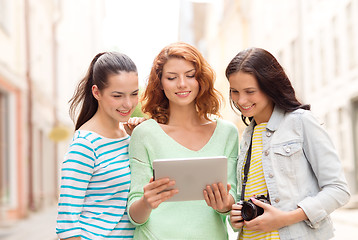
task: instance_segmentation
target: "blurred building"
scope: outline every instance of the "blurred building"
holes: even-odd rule
[[[221,112],[224,118],[233,122],[238,126],[240,132],[245,128],[238,115],[230,108],[229,93],[229,85],[225,75],[226,66],[236,53],[246,45],[248,35],[246,18],[239,12],[242,12],[240,3],[237,1],[201,1],[181,0],[181,9],[179,35],[180,40],[196,46],[216,72],[216,78],[215,87],[223,94],[224,100],[223,106]]]
[[[201,24],[195,24],[200,27],[188,26],[192,32],[192,36],[200,36],[200,38],[191,37],[191,43],[201,48],[208,60],[216,68],[219,87],[224,85],[222,92],[227,93],[228,85],[224,75],[225,68],[231,59],[242,49],[253,46],[265,48],[275,55],[286,70],[296,90],[298,98],[304,102],[311,104],[313,113],[318,117],[332,138],[341,158],[346,176],[352,193],[358,194],[358,43],[358,0],[294,0],[290,1],[280,0],[267,1],[263,0],[223,0],[221,1],[207,1],[207,3],[191,3],[192,13],[184,16],[205,16],[205,21],[197,19]],[[184,23],[189,22],[183,18]],[[232,116],[226,115],[232,120]]]
[[[33,211],[38,211],[57,202],[59,183],[59,171],[63,156],[68,146],[69,137],[73,132],[72,124],[68,116],[68,101],[76,84],[84,74],[91,60],[101,47],[101,33],[100,28],[103,17],[104,2],[99,0],[0,0],[0,154],[0,226],[27,216]]]

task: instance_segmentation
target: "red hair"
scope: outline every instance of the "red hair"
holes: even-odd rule
[[[169,120],[169,102],[162,89],[161,82],[163,67],[170,58],[181,58],[192,63],[196,69],[195,78],[199,84],[199,91],[196,100],[196,108],[199,116],[209,120],[209,115],[219,115],[220,106],[221,104],[222,96],[214,87],[215,75],[214,71],[196,48],[186,43],[178,42],[166,46],[158,55],[153,62],[146,89],[142,97],[143,104],[142,105],[142,111],[150,116],[159,123],[167,124]]]

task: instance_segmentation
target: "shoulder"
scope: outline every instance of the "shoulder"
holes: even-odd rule
[[[222,134],[228,134],[232,136],[238,136],[238,130],[235,124],[229,121],[221,119],[217,119],[217,127],[218,131]]]
[[[306,122],[313,122],[318,123],[318,117],[314,115],[312,111],[310,110],[298,109],[294,111],[286,114],[287,118],[292,119],[298,119],[299,121]]]
[[[95,144],[98,140],[102,139],[95,133],[90,131],[82,130],[77,130],[74,134],[73,138],[72,143],[71,145],[80,144],[82,144],[92,148],[95,148]]]
[[[153,119],[148,119],[141,123],[137,126],[133,130],[131,138],[135,138],[139,136],[148,135],[146,134],[151,134],[154,132],[156,132],[157,127],[159,127],[158,123]]]
[[[84,131],[78,130],[74,133],[73,139],[70,145],[66,155],[73,154],[77,156],[81,155],[82,156],[89,156],[90,160],[96,158],[96,147],[95,143],[97,140],[96,136],[92,133],[88,131]]]
[[[234,123],[231,122],[223,119],[218,118],[216,121],[217,121],[217,125],[223,128],[233,129],[237,130],[237,128]]]

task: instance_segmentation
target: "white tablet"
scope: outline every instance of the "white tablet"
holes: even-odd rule
[[[200,200],[204,200],[203,190],[210,184],[222,182],[226,188],[227,182],[227,157],[223,156],[217,156],[215,157],[182,158],[164,159],[158,159],[153,161],[153,174],[155,179],[167,177],[176,181],[176,185],[172,188],[178,189],[179,193],[175,195],[167,201],[179,201]]]

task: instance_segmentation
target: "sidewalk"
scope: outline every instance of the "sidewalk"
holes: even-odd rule
[[[16,223],[12,224],[7,227],[0,227],[0,240],[54,240],[58,239],[55,231],[56,223],[57,205],[52,207],[48,208],[38,212],[32,213],[28,218],[21,220]]]
[[[30,217],[8,227],[0,227],[0,240],[56,240],[57,238],[55,231],[55,226],[57,210],[57,206],[55,206],[36,213],[32,213]],[[352,239],[353,236],[358,236],[358,208],[351,209],[347,208],[341,208],[332,213],[331,215],[334,225],[336,229],[335,234],[335,238],[332,240],[339,240]],[[229,239],[232,240],[236,239],[236,233],[233,233],[229,228]]]

